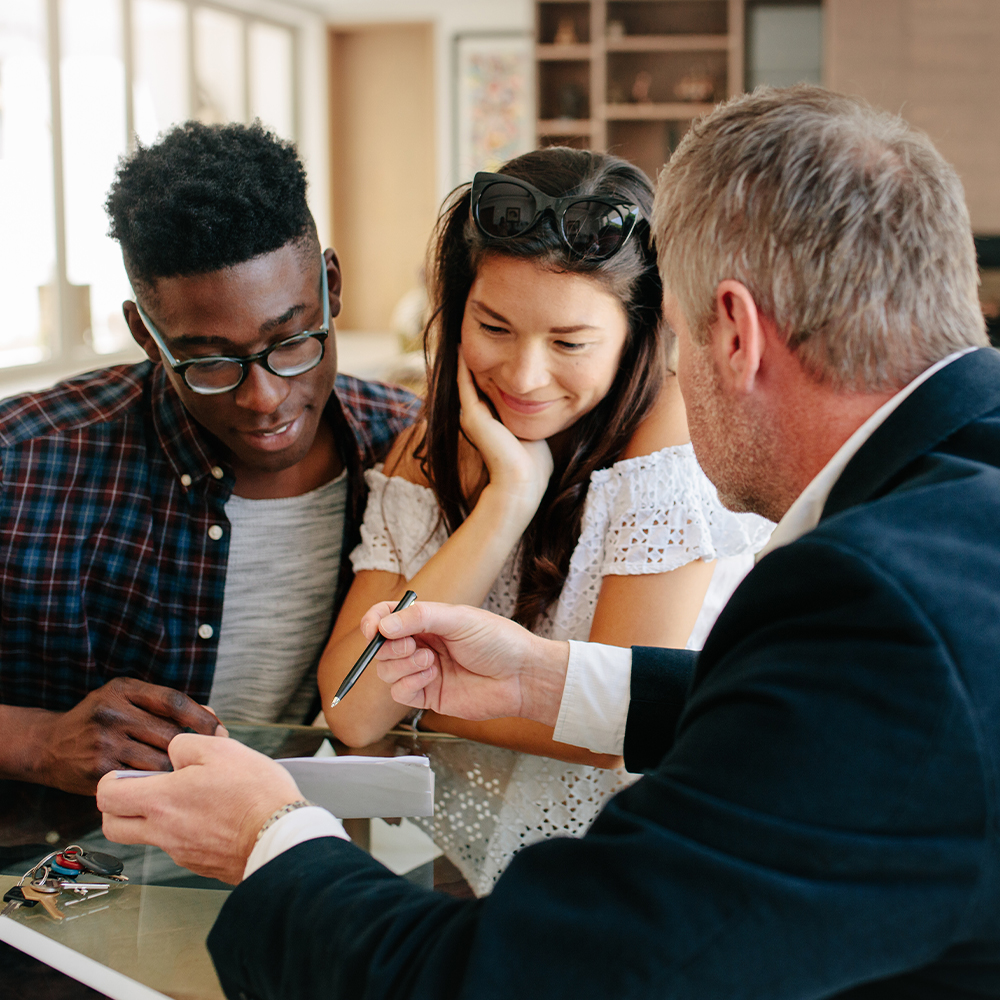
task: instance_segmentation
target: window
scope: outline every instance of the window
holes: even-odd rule
[[[298,22],[282,23],[229,6],[184,0],[20,0],[0,5],[0,299],[5,305],[0,331],[0,370],[60,373],[135,356],[120,304],[131,295],[117,244],[108,238],[103,204],[119,158],[136,139],[148,144],[173,123],[193,117],[208,122],[261,120],[285,138],[297,139],[296,55],[299,38]]]
[[[816,0],[809,2],[762,2],[750,0],[746,8],[746,86],[749,91],[761,84],[783,87],[802,82],[818,84],[822,83],[822,5]]]

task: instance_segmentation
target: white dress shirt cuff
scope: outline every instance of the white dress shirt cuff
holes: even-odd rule
[[[631,649],[588,642],[569,641],[570,652],[565,685],[553,737],[556,741],[586,748],[597,753],[622,754],[629,705],[632,657]]]
[[[254,847],[248,859],[243,875],[244,880],[278,855],[310,839],[332,836],[350,840],[340,821],[325,809],[317,806],[310,806],[297,809],[283,816],[264,832]]]

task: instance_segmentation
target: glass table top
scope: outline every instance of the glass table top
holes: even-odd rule
[[[122,999],[168,997],[178,1000],[219,1000],[223,995],[204,941],[232,887],[181,868],[156,847],[112,844],[102,837],[100,815],[93,799],[35,785],[0,781],[0,895],[17,882],[21,875],[48,853],[74,843],[121,858],[129,883],[114,886],[105,896],[78,901],[67,892],[58,901],[65,918],[57,922],[39,905],[30,909],[22,907],[0,922],[0,940],[109,996]],[[352,751],[335,744],[328,730],[318,727],[227,724],[230,736],[274,758],[314,755],[326,738],[340,754],[353,752],[372,756],[429,755],[440,736],[396,731],[369,747]],[[461,876],[440,857],[434,864],[434,885],[464,895]],[[359,845],[366,847],[367,821],[355,821],[349,832]],[[60,997],[93,996],[82,986],[58,992]],[[0,968],[9,951],[0,943]],[[29,996],[27,988],[16,995]],[[36,976],[49,972],[38,968]]]

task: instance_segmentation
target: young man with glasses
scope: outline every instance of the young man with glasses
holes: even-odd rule
[[[119,240],[136,299],[122,307],[131,332],[151,360],[138,365],[106,369],[0,404],[0,718],[6,737],[0,750],[0,775],[91,793],[101,775],[113,768],[167,769],[166,744],[182,728],[212,734],[218,723],[206,704],[229,720],[303,722],[315,702],[315,667],[350,576],[348,560],[365,502],[363,469],[378,461],[415,414],[416,399],[403,390],[337,375],[331,320],[340,310],[341,277],[335,253],[321,250],[305,197],[306,179],[294,149],[258,126],[186,124],[122,162],[107,201],[112,236]]]

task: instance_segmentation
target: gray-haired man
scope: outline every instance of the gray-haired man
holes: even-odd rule
[[[201,764],[146,783],[103,781],[98,794],[109,836],[164,843],[186,863],[246,877],[225,906],[208,942],[229,996],[689,998],[967,998],[1000,996],[1000,357],[985,345],[971,233],[958,179],[923,136],[855,101],[810,87],[737,98],[694,125],[660,177],[655,220],[668,316],[679,338],[678,369],[696,453],[728,505],[781,520],[766,553],[723,611],[701,654],[548,642],[477,609],[418,603],[397,615],[385,604],[369,611],[362,627],[388,635],[378,668],[399,702],[472,718],[520,715],[555,726],[555,739],[625,756],[626,765],[647,775],[612,800],[582,840],[552,840],[523,849],[486,899],[468,902],[436,896],[399,880],[340,837],[329,814],[302,808],[272,824],[250,854],[255,830],[296,795],[272,764],[210,737],[179,736],[170,752]],[[213,831],[226,822],[235,850],[212,851],[191,820],[157,820],[162,805],[221,785],[233,771],[256,775],[235,809],[211,809]]]

